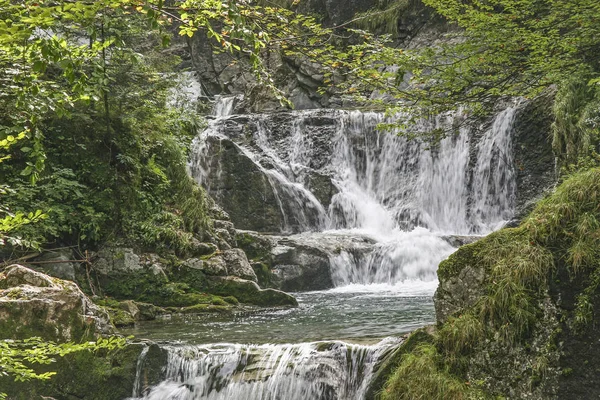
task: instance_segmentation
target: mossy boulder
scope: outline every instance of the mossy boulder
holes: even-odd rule
[[[474,398],[587,399],[600,397],[600,387],[593,378],[599,369],[600,349],[598,345],[600,335],[596,329],[600,321],[600,168],[594,168],[570,176],[550,195],[539,203],[518,227],[503,229],[460,249],[439,266],[440,285],[434,299],[438,323],[432,334],[433,342],[420,345],[404,356],[381,393],[384,400],[413,398],[454,399]]]
[[[33,336],[39,336],[46,340],[61,341],[79,341],[96,337],[101,334],[112,334],[112,327],[109,321],[109,317],[105,310],[95,305],[79,288],[75,283],[54,278],[20,265],[10,265],[0,275],[0,337],[5,338],[21,339]]]
[[[145,388],[157,384],[164,379],[164,367],[167,363],[167,353],[157,345],[146,343],[129,343],[124,347],[113,350],[103,350],[94,352],[84,351],[70,354],[58,359],[54,363],[40,367],[40,372],[49,371],[58,372],[49,380],[42,381],[36,380],[25,382],[14,382],[12,377],[0,377],[0,391],[7,392],[9,400],[40,400],[45,399],[68,400],[74,399],[99,400],[110,400],[130,398],[134,389],[137,389],[137,395],[141,394]],[[142,362],[142,368],[138,370],[138,362]]]
[[[245,280],[235,277],[210,277],[208,280],[208,290],[212,293],[224,296],[233,296],[242,303],[252,304],[260,306],[297,306],[298,304],[294,297],[284,292],[273,289],[261,289],[256,282]]]

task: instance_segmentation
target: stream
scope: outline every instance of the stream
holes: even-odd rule
[[[337,238],[365,237],[374,245],[367,251],[341,246],[329,255],[333,289],[294,293],[300,307],[289,309],[247,309],[230,314],[204,315],[143,323],[123,333],[157,342],[169,353],[163,383],[145,389],[139,375],[132,395],[134,399],[334,400],[363,400],[379,359],[402,340],[399,336],[436,321],[432,298],[438,284],[436,272],[438,264],[455,250],[445,238],[449,235],[484,235],[500,227],[512,216],[514,199],[514,173],[511,169],[511,132],[515,108],[507,108],[481,129],[460,128],[455,136],[446,138],[435,148],[375,129],[379,123],[390,122],[381,113],[331,110],[301,111],[286,115],[290,123],[279,136],[275,125],[284,117],[268,114],[245,116],[232,116],[232,98],[224,98],[216,105],[217,117],[194,142],[190,164],[191,175],[217,200],[227,201],[227,162],[222,149],[232,149],[271,187],[280,235],[297,235],[303,242],[317,247]],[[328,176],[335,193],[326,202],[311,184],[316,176]],[[424,129],[455,126],[459,116],[447,115],[420,127]],[[137,366],[144,366],[144,352]]]

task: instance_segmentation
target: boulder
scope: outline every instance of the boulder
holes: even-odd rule
[[[226,277],[208,277],[208,289],[211,293],[223,296],[233,296],[241,302],[261,306],[297,306],[298,304],[294,297],[284,292],[273,289],[261,289],[256,282],[242,279],[235,277],[228,276]]]
[[[46,340],[61,341],[78,341],[93,338],[103,334],[111,334],[113,330],[106,311],[92,303],[90,299],[83,293],[75,283],[51,277],[20,265],[10,265],[0,275],[0,332],[0,337],[7,338],[21,339],[33,336],[39,336]]]
[[[248,260],[246,255],[243,250],[238,248],[227,250],[222,253],[222,257],[225,262],[227,271],[227,275],[239,277],[243,279],[250,280],[255,282],[257,281],[257,277]]]

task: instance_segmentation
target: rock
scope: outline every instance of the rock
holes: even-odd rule
[[[208,277],[208,289],[211,293],[223,296],[233,296],[241,302],[251,304],[262,306],[297,306],[298,304],[295,298],[287,293],[272,289],[261,289],[256,282],[242,279],[235,277],[228,276],[226,277]]]
[[[46,340],[63,341],[75,341],[86,340],[102,334],[109,334],[113,332],[108,315],[105,311],[91,302],[75,283],[51,277],[20,265],[10,265],[0,275],[0,338],[25,338],[33,336],[39,336]]]
[[[478,240],[482,238],[482,236],[478,236],[474,235],[470,236],[462,235],[448,235],[440,237],[452,246],[457,248],[467,244],[473,243]]]
[[[310,233],[286,236],[264,235],[250,231],[238,231],[236,237],[238,245],[243,248],[253,261],[253,265],[262,269],[265,265],[271,276],[261,278],[273,287],[287,291],[300,291],[329,289],[334,286],[332,273],[333,269],[332,264],[341,252],[347,252],[357,259],[365,259],[375,248],[375,240],[367,236],[329,233]]]
[[[434,297],[436,313],[436,320],[439,324],[443,324],[450,316],[460,310],[474,305],[481,297],[485,291],[485,271],[477,266],[467,266],[461,270],[457,276],[441,281]]]
[[[556,185],[558,172],[556,169],[555,158],[551,142],[551,126],[554,119],[552,112],[553,93],[547,93],[520,107],[515,116],[513,141],[514,145],[514,155],[517,189],[515,220],[519,221],[531,211],[536,203]],[[513,221],[513,226],[518,224]]]
[[[237,248],[233,249],[227,250],[222,253],[222,256],[226,264],[227,274],[256,282],[257,281],[257,277],[248,260],[246,255],[242,249]]]
[[[192,245],[191,254],[195,256],[202,256],[212,254],[219,249],[215,244],[211,243],[202,242],[196,238],[192,238]]]
[[[337,192],[332,181],[332,155],[334,151],[331,138],[336,135],[339,119],[335,113],[323,111],[314,111],[300,119],[294,113],[282,113],[260,116],[234,116],[227,119],[214,121],[209,129],[203,136],[201,148],[193,152],[190,165],[193,176],[226,211],[237,228],[265,232],[298,232],[306,230],[306,226],[318,226],[333,195]],[[290,159],[290,150],[294,145],[293,133],[300,128],[306,132],[306,153],[301,156],[307,160],[307,165],[297,169],[289,167],[289,163],[299,166],[297,162]],[[302,190],[295,183],[299,183],[315,191],[314,195]],[[281,163],[292,170],[281,172],[274,162]],[[250,149],[256,156],[252,156],[240,146]],[[273,155],[281,159],[275,161]]]
[[[140,263],[140,257],[130,248],[112,247],[108,247],[103,249],[96,254],[96,260],[93,264],[93,267],[98,273],[106,275],[115,272],[132,272],[144,269]]]
[[[129,313],[133,318],[135,320],[139,320],[140,318],[140,311],[138,306],[134,301],[130,300],[127,300],[120,303],[120,308],[125,311]]]
[[[12,376],[0,376],[0,389],[8,394],[8,399],[15,400],[82,399],[109,400],[130,398],[135,383],[138,361],[142,356],[142,351],[146,361],[143,372],[142,383],[146,382],[159,383],[164,374],[160,372],[166,361],[163,354],[155,350],[150,351],[144,350],[149,345],[137,343],[127,343],[125,347],[103,352],[82,351],[69,354],[63,357],[56,357],[56,361],[47,366],[42,367],[44,372],[48,370],[58,372],[51,379],[43,380],[34,379],[24,382],[15,382]]]
[[[156,306],[152,304],[140,302],[133,302],[139,311],[137,315],[137,319],[141,321],[150,321],[156,319],[157,316],[165,313],[165,310],[160,307]]]
[[[62,249],[64,250],[59,250],[44,252],[41,256],[34,259],[35,264],[24,263],[28,267],[37,270],[49,275],[62,279],[75,280],[75,275],[77,264],[69,260],[74,260],[73,252],[69,249]]]
[[[183,263],[184,267],[194,270],[201,271],[205,274],[211,276],[226,276],[224,275],[236,276],[245,279],[256,281],[257,277],[248,260],[245,253],[239,248],[226,250],[207,259],[190,258]]]

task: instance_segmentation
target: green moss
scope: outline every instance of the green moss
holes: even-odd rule
[[[375,366],[373,377],[370,384],[365,397],[368,400],[379,399],[383,390],[394,371],[396,370],[402,361],[403,356],[413,351],[415,347],[421,344],[430,344],[434,342],[434,338],[428,333],[426,328],[422,328],[413,332],[403,341],[401,345],[395,348],[388,354],[383,356],[381,362]]]
[[[227,297],[223,297],[223,300],[228,303],[234,305],[238,305],[239,303],[238,299],[233,296],[225,296]]]
[[[442,261],[439,265],[437,273],[440,280],[446,280],[459,274],[462,269],[468,266],[473,266],[477,267],[477,257],[478,253],[484,245],[480,242],[484,239],[461,247],[446,259]]]
[[[169,310],[173,312],[184,314],[194,314],[210,312],[215,312],[220,313],[227,312],[231,311],[231,305],[226,303],[224,304],[215,305],[213,304],[199,304],[192,306],[181,308],[170,308]]]
[[[39,398],[46,396],[59,399],[84,398],[93,398],[97,400],[107,400],[127,398],[131,396],[131,390],[134,383],[137,359],[143,346],[130,344],[123,348],[110,351],[82,351],[68,355],[47,366],[41,366],[40,372],[49,371],[57,371],[57,374],[47,381],[14,382],[8,377],[0,377],[0,385],[3,391],[7,392],[10,400],[27,400]]]
[[[252,304],[262,306],[297,306],[298,304],[294,297],[286,293],[271,289],[260,289],[254,282],[241,280],[218,279],[212,281],[209,290],[212,293],[222,296],[232,296],[243,303]]]
[[[388,381],[380,396],[381,400],[412,400],[416,399],[445,400],[463,400],[471,398],[479,398],[483,399],[487,397],[483,392],[468,385],[466,381],[450,373],[444,365],[443,359],[434,345],[426,343],[420,343],[409,352],[403,355],[400,364]]]

